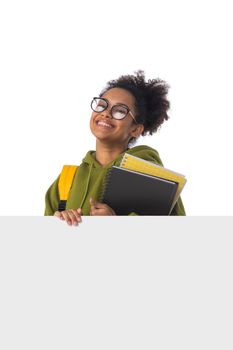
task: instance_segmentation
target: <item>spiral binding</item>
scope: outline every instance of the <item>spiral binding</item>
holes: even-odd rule
[[[126,161],[127,161],[128,155],[129,154],[125,153],[120,164],[120,167],[123,167],[124,166]]]
[[[112,166],[108,171],[105,178],[103,182],[103,185],[102,190],[99,197],[101,199],[99,200],[102,204],[103,202],[103,200],[107,190],[108,185],[110,181],[110,179],[112,172]]]

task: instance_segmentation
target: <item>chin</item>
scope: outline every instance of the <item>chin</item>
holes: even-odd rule
[[[109,135],[105,135],[101,132],[99,132],[95,130],[94,131],[91,127],[91,132],[95,137],[97,140],[102,141],[111,141],[109,137]]]

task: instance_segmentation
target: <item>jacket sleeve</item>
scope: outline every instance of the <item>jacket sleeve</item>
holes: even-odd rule
[[[183,203],[180,196],[179,197],[171,213],[169,214],[172,216],[186,216],[186,213],[184,208]]]
[[[52,184],[47,191],[45,197],[45,209],[44,216],[53,216],[55,212],[58,208],[59,200],[58,181],[59,183],[60,174],[58,177]]]

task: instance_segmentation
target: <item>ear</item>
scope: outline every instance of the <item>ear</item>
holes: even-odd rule
[[[132,128],[130,135],[131,133],[131,137],[135,137],[136,138],[140,136],[144,130],[144,128],[143,124],[136,124],[138,125],[134,126],[133,130]]]

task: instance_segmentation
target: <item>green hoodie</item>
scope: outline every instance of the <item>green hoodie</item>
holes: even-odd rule
[[[90,205],[89,201],[91,197],[100,202],[100,197],[103,187],[105,177],[110,167],[114,165],[119,166],[125,151],[114,160],[105,166],[101,166],[95,159],[95,151],[90,150],[87,153],[81,164],[76,172],[66,205],[66,209],[75,209],[82,208],[83,215],[89,215],[90,209]],[[145,145],[139,145],[126,150],[126,152],[159,165],[163,165],[158,153],[155,149]],[[49,188],[45,197],[45,202],[46,206],[44,215],[54,215],[54,213],[58,207],[59,200],[58,183],[60,175],[58,177]],[[179,198],[170,215],[186,215],[181,199]],[[131,213],[128,215],[138,215],[135,213]]]

